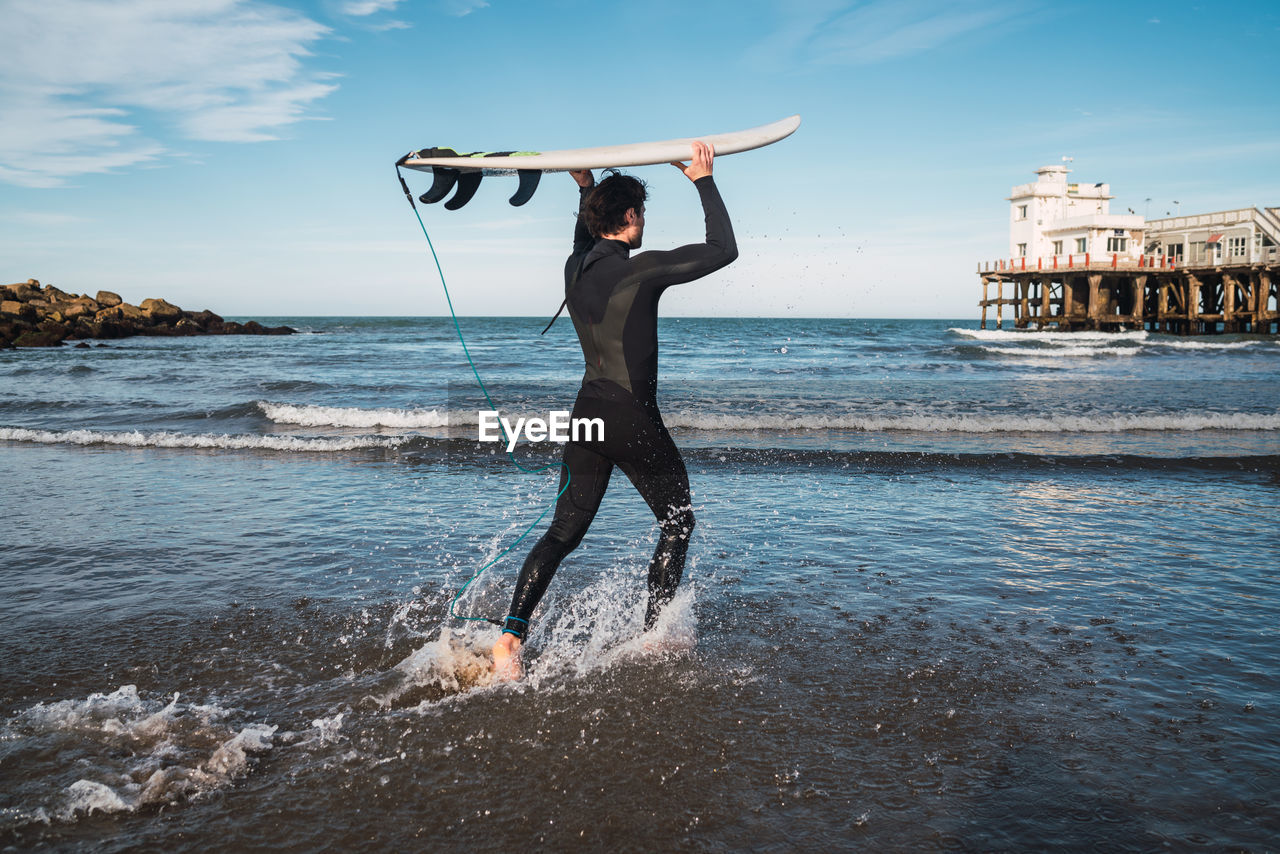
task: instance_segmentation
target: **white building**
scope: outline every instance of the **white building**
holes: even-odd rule
[[[1125,260],[1136,260],[1144,250],[1144,224],[1142,215],[1112,215],[1109,209],[1111,198],[1108,184],[1068,183],[1066,166],[1045,166],[1035,171],[1038,177],[1035,182],[1012,187],[1010,198],[1010,259],[1027,259],[1028,265],[1050,266],[1055,258],[1065,265],[1071,258],[1079,265],[1088,253],[1095,262],[1113,255]]]
[[[1181,216],[1151,221],[1146,224],[1146,250],[1148,254],[1171,258],[1177,266],[1206,266],[1252,264],[1275,264],[1280,258],[1280,207],[1241,209],[1189,216]]]

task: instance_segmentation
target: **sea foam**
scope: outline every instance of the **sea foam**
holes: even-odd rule
[[[334,407],[307,405],[296,405],[258,401],[257,405],[268,418],[276,423],[315,427],[381,428],[416,429],[445,427],[459,422],[457,418],[438,410],[400,409],[383,408],[365,409],[353,407]]]
[[[1022,415],[969,413],[921,413],[897,415],[845,412],[826,414],[803,412],[776,414],[693,411],[672,409],[663,415],[666,425],[677,430],[723,433],[831,431],[981,434],[1018,433],[1061,434],[1125,433],[1129,432],[1280,431],[1280,413],[1213,412]],[[263,435],[189,434],[169,432],[70,430],[42,430],[22,428],[0,428],[0,441],[41,444],[201,450],[252,450],[291,453],[337,453],[376,449],[392,450],[413,445],[413,435],[310,437]],[[465,416],[459,415],[455,421],[465,423]]]
[[[982,341],[1016,341],[1050,343],[1061,342],[1065,343],[1091,341],[1105,342],[1126,341],[1144,342],[1152,336],[1144,330],[1136,330],[1120,332],[1085,331],[1073,332],[1040,331],[1024,330],[993,330],[954,328],[949,328],[947,332],[962,337]]]
[[[691,411],[672,408],[663,415],[667,427],[720,432],[771,430],[777,431],[850,430],[869,432],[902,431],[937,433],[989,433],[1012,432],[1065,433],[1100,433],[1142,431],[1280,430],[1280,413],[1202,412],[1164,413],[1159,412],[1085,415],[1007,415],[922,413],[901,415],[841,412],[830,414],[799,412],[782,414]],[[418,410],[364,410],[353,408],[298,407],[315,411],[310,426],[343,426],[324,419],[327,413],[341,413],[350,426],[371,426],[402,421],[406,427],[411,425]],[[452,425],[471,426],[477,423],[476,412],[440,412],[432,410],[431,417]]]
[[[1228,351],[1251,350],[1262,352],[1280,352],[1280,341],[1267,338],[1248,339],[1205,337],[1191,339],[1151,333],[1139,330],[1120,332],[1085,331],[1067,332],[1021,330],[977,330],[950,328],[948,333],[983,344],[997,343],[1026,345],[1014,348],[982,347],[988,352],[1018,355],[1042,354],[1047,355],[1125,355],[1164,349],[1199,351]]]
[[[793,431],[814,430],[849,430],[869,432],[977,433],[1023,432],[1046,433],[1112,433],[1142,431],[1280,430],[1280,413],[1154,413],[1079,415],[1043,415],[921,414],[894,416],[851,414],[818,415],[814,414],[760,415],[708,414],[679,411],[663,416],[667,426],[712,431],[742,431],[765,430]]]
[[[265,450],[289,452],[338,452],[374,448],[396,448],[401,442],[399,438],[374,436],[315,438],[271,435],[189,434],[165,431],[152,432],[130,431],[104,431],[83,429],[63,430],[46,430],[19,428],[0,428],[0,440],[41,444],[68,444],[88,446],[94,445],[186,449],[238,450]]]
[[[37,704],[18,713],[0,731],[12,757],[24,767],[22,790],[15,792],[23,807],[8,811],[3,820],[10,828],[34,822],[71,821],[96,813],[133,812],[144,806],[175,803],[217,790],[250,772],[253,756],[270,751],[276,727],[263,724],[234,725],[228,722],[231,712],[218,706],[183,703],[175,693],[169,700],[145,697],[131,684],[109,693],[92,693],[86,698]]]
[[[1136,347],[1074,346],[1056,346],[1049,348],[1030,348],[991,346],[984,346],[980,348],[984,352],[1004,355],[1008,355],[1034,359],[1057,359],[1067,356],[1093,357],[1102,356],[1134,356],[1142,351]]]

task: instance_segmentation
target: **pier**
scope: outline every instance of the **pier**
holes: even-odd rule
[[[1280,207],[1253,207],[1148,221],[1130,208],[1126,214],[1111,213],[1109,184],[1069,182],[1067,166],[1045,166],[1035,171],[1038,180],[1011,188],[1009,256],[977,266],[982,283],[981,328],[987,329],[989,310],[994,307],[996,328],[1002,328],[1007,305],[1015,328],[1116,331],[1132,329],[1186,335],[1229,333],[1275,334],[1280,331],[1277,269],[1280,265]]]
[[[981,328],[986,329],[989,309],[994,308],[996,328],[1002,328],[1006,305],[1015,328],[1054,329],[1061,331],[1142,329],[1179,335],[1227,333],[1276,334],[1280,329],[1278,261],[1274,257],[1265,261],[1178,266],[1169,256],[1143,256],[1135,260],[1113,254],[1100,259],[1089,254],[1033,260],[1022,258],[979,265],[983,291]]]

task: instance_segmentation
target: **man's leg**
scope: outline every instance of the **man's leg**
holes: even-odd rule
[[[579,545],[594,518],[608,485],[613,466],[608,459],[579,445],[566,444],[563,459],[568,471],[561,469],[560,489],[564,489],[565,479],[569,478],[569,487],[558,500],[554,517],[549,529],[530,551],[519,575],[509,614],[504,623],[503,633],[493,648],[495,673],[507,678],[518,676],[519,665],[515,656],[528,630],[531,617],[563,559]]]
[[[644,456],[618,464],[644,498],[658,521],[661,531],[648,574],[648,602],[645,619],[645,631],[652,629],[662,608],[673,598],[683,573],[689,542],[696,521],[693,514],[687,470],[680,454],[664,425],[659,420],[648,433]]]

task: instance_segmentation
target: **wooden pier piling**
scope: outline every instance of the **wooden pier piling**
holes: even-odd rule
[[[1003,306],[1011,306],[1015,328],[1054,329],[1060,331],[1141,329],[1179,335],[1235,333],[1280,334],[1280,278],[1275,261],[1177,268],[1160,257],[1132,259],[1113,256],[1102,258],[1069,259],[1067,264],[1020,264],[999,262],[977,270],[983,284],[981,329],[987,328],[988,307],[995,307],[996,328],[1003,328]],[[1012,291],[1005,297],[1006,282]],[[995,298],[989,294],[994,283]]]

